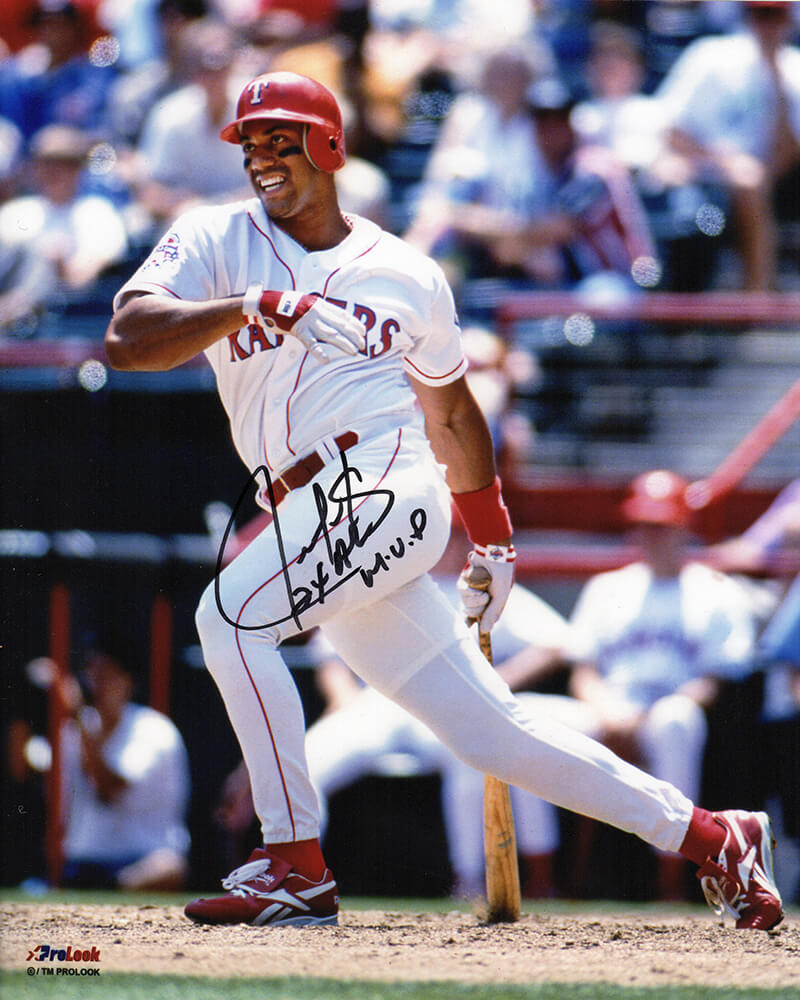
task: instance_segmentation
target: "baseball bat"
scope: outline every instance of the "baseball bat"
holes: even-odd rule
[[[485,875],[487,903],[487,919],[489,923],[514,922],[520,919],[521,898],[515,829],[508,785],[496,777],[485,773],[484,778],[484,829]],[[468,581],[474,588],[487,590],[491,581],[490,573],[482,567],[472,567],[468,574]],[[478,620],[479,645],[486,660],[493,666],[493,659],[490,632],[482,631]]]
[[[700,510],[729,493],[792,425],[800,416],[800,379],[786,391],[724,460],[710,476],[692,483],[687,490],[687,501],[693,509]]]

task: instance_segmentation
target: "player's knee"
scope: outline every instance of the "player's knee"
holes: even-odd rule
[[[216,661],[224,660],[234,647],[237,635],[257,635],[259,642],[274,650],[283,639],[277,627],[267,627],[256,629],[238,626],[235,619],[219,600],[216,586],[213,582],[205,589],[195,612],[195,624],[206,662],[209,666]]]
[[[226,621],[225,617],[218,606],[214,584],[212,583],[205,590],[198,604],[195,614],[195,624],[206,662],[215,659],[214,654],[220,646],[227,646],[233,633],[233,626]]]

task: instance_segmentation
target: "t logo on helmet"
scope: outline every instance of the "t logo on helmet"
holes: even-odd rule
[[[269,82],[257,79],[247,85],[246,89],[250,92],[250,105],[262,104],[262,91],[267,89],[269,86]]]

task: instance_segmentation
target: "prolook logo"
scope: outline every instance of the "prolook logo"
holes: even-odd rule
[[[98,968],[87,967],[84,963],[96,964],[100,962],[100,950],[97,946],[87,947],[78,947],[71,945],[64,947],[59,947],[48,944],[40,944],[29,951],[26,961],[35,964],[29,965],[26,973],[30,976],[40,974],[45,975],[63,975],[99,976],[100,972]],[[66,965],[58,965],[54,963],[70,963]]]

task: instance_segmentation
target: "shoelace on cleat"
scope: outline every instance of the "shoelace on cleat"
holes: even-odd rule
[[[258,894],[258,890],[246,884],[250,881],[265,873],[271,866],[271,858],[263,858],[248,862],[236,869],[221,881],[223,888],[238,896]]]
[[[741,916],[741,912],[748,904],[743,900],[737,904],[742,892],[737,888],[736,894],[730,901],[725,895],[717,878],[713,876],[705,876],[700,880],[702,890],[709,906],[722,923],[726,912],[736,920]]]

